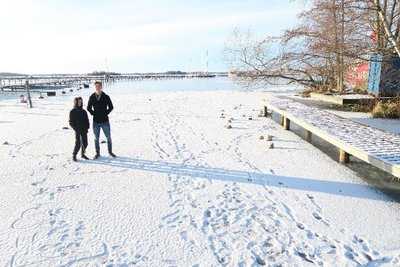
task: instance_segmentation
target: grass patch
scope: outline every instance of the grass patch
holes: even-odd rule
[[[397,99],[391,100],[386,102],[380,101],[376,104],[372,111],[372,116],[375,118],[381,118],[396,119],[400,118],[400,98],[395,98]]]

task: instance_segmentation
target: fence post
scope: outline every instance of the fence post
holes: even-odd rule
[[[32,103],[31,99],[30,90],[29,80],[26,80],[25,83],[25,87],[27,95],[28,100],[28,104],[29,108],[32,108]]]

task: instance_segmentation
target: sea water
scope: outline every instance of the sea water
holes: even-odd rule
[[[292,86],[259,84],[255,85],[236,81],[226,77],[216,77],[214,78],[194,78],[172,79],[164,79],[124,80],[105,83],[104,86],[105,91],[114,94],[130,94],[133,92],[141,93],[152,92],[166,92],[189,91],[218,91],[222,90],[229,91],[252,91],[256,90],[279,93],[288,93],[298,91],[299,87]],[[0,92],[0,100],[11,99],[16,99],[25,94],[26,93],[20,93]],[[72,88],[74,92],[70,92],[69,89],[61,89],[57,90],[57,96],[66,97],[76,94],[77,88]],[[80,90],[81,94],[86,95],[88,90],[93,91],[92,84],[89,89],[84,89]],[[37,98],[38,93],[32,93],[32,98]],[[44,90],[42,95],[46,96],[46,90]],[[66,91],[64,95],[60,92]]]

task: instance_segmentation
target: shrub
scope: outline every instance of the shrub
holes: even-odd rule
[[[372,111],[372,114],[374,118],[386,118],[395,119],[400,118],[400,103],[399,99],[398,99],[386,102],[381,101],[376,104]]]
[[[306,98],[310,97],[310,94],[316,90],[310,89],[304,89],[301,94],[302,97]]]
[[[373,111],[374,107],[374,105],[370,104],[356,104],[351,106],[351,111],[353,112],[357,112],[368,113]]]

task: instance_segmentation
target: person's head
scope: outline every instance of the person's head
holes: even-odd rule
[[[103,88],[102,86],[102,82],[100,81],[96,81],[94,84],[96,93],[99,94],[101,93]]]
[[[82,97],[76,97],[74,100],[74,107],[77,108],[82,108],[83,106],[83,102]]]

